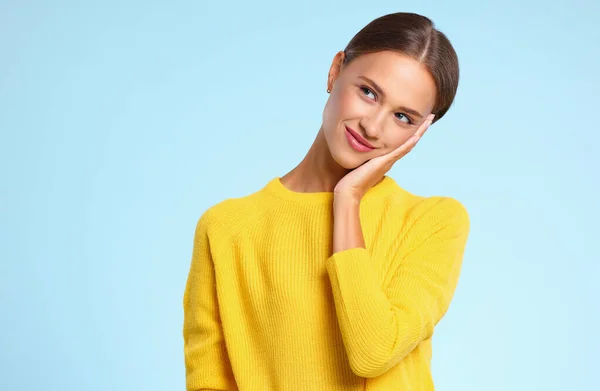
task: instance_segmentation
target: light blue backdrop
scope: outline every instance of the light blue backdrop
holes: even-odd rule
[[[599,2],[579,1],[411,2],[383,1],[305,2],[152,2],[3,1],[0,7],[0,151],[1,155],[0,390],[184,390],[182,299],[196,221],[205,209],[225,198],[246,195],[293,168],[303,157],[318,130],[326,97],[326,75],[333,57],[365,23],[388,12],[409,11],[429,15],[450,38],[459,54],[462,76],[455,105],[443,120],[433,126],[417,148],[389,172],[403,187],[422,195],[448,195],[460,199],[471,213],[472,229],[459,286],[449,312],[438,327],[434,342],[433,372],[439,391],[598,390],[599,312],[599,130],[597,124],[600,58]]]

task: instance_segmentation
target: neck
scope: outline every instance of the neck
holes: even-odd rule
[[[351,171],[339,165],[334,159],[331,154],[323,133],[323,129],[321,126],[312,145],[304,158],[298,165],[285,175],[281,177],[281,182],[289,189],[296,192],[333,192],[334,188],[341,178]]]

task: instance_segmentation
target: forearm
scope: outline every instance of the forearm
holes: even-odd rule
[[[365,258],[366,253],[360,250],[366,248],[360,220],[360,201],[353,198],[337,198],[334,204],[333,258],[342,256],[343,269],[336,267],[334,261],[329,264],[334,298],[340,311],[338,318],[351,366],[356,374],[366,377],[371,377],[387,368],[395,349],[391,346],[397,339],[397,330],[387,299],[378,285],[369,260]]]
[[[334,299],[340,329],[351,366],[355,373],[364,377],[378,376],[397,363],[417,346],[423,340],[431,336],[435,325],[446,312],[456,286],[469,227],[468,216],[463,207],[454,200],[426,199],[420,208],[425,211],[419,217],[420,224],[412,226],[410,230],[403,232],[402,251],[385,251],[391,254],[398,254],[397,258],[388,261],[394,265],[389,271],[389,279],[384,287],[378,279],[376,265],[383,263],[372,258],[373,254],[366,249],[359,217],[359,203],[347,199],[334,202],[333,253],[326,263]]]
[[[360,220],[360,200],[350,197],[335,196],[334,200],[333,209],[334,213],[333,236],[333,254],[345,250],[359,247],[366,248]]]

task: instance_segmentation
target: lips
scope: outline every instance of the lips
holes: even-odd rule
[[[369,143],[356,132],[352,129],[346,126],[345,125],[346,130],[361,144],[369,148],[374,149],[375,149],[375,147]]]
[[[353,135],[352,130],[348,128],[347,127],[344,133],[347,140],[349,146],[355,151],[361,153],[367,153],[373,150],[374,149],[370,147],[365,145],[358,141],[360,136],[356,137],[357,136]],[[356,134],[355,131],[354,134]]]

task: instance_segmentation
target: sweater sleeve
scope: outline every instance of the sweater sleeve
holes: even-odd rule
[[[186,390],[237,390],[227,353],[219,314],[214,267],[204,218],[200,218],[196,226],[191,263],[183,298],[184,320],[183,325],[184,353],[186,373]]]
[[[391,277],[385,286],[379,283],[370,253],[364,248],[352,248],[335,253],[327,260],[326,265],[331,283],[338,321],[351,368],[358,376],[373,377],[379,376],[398,363],[422,341],[432,336],[434,327],[446,313],[457,284],[469,229],[469,217],[462,204],[451,198],[443,199],[419,217],[400,242],[403,249],[392,263]]]

